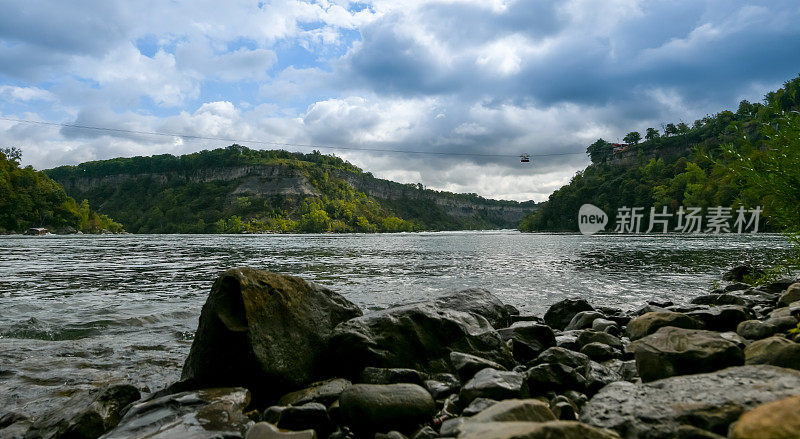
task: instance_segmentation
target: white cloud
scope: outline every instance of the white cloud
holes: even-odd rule
[[[33,101],[37,100],[42,101],[53,101],[56,99],[50,91],[35,87],[21,87],[4,85],[0,85],[0,98],[11,101]]]

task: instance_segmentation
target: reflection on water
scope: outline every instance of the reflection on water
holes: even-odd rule
[[[453,289],[484,286],[526,313],[543,313],[550,303],[578,294],[597,304],[632,308],[652,299],[682,301],[707,289],[727,267],[744,262],[766,265],[779,261],[788,245],[782,237],[773,235],[736,235],[602,236],[523,234],[501,231],[375,235],[95,236],[0,237],[0,406],[37,415],[77,388],[112,382],[130,382],[152,390],[178,378],[183,360],[189,349],[201,307],[216,275],[225,269],[243,265],[301,276],[329,286],[367,310],[383,309],[391,305],[426,299]]]

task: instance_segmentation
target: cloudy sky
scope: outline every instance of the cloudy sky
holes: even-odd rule
[[[451,156],[385,153],[318,148],[325,153],[334,153],[383,178],[499,198],[542,201],[588,163],[584,154],[541,157],[537,154],[581,152],[599,136],[614,141],[628,132],[701,117],[735,107],[741,99],[760,101],[764,94],[800,73],[800,3],[795,0],[744,1],[728,0],[431,0],[318,1],[96,0],[74,1],[0,0],[0,118],[245,140],[252,148],[274,148],[272,141],[290,150],[310,151],[309,145],[468,154]],[[138,134],[105,132],[0,120],[0,146],[17,146],[23,150],[23,162],[39,169],[111,157],[189,152],[225,146],[231,142]],[[530,152],[535,162],[527,166],[512,156]]]

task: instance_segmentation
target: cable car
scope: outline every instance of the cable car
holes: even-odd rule
[[[529,163],[530,161],[530,155],[528,154],[522,154],[521,156],[520,154],[521,162],[522,163]]]

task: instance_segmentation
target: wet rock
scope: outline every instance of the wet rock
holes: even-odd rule
[[[486,289],[478,288],[472,288],[446,294],[434,300],[433,303],[440,307],[448,309],[476,314],[486,318],[494,328],[504,328],[511,324],[509,309],[499,299]]]
[[[367,367],[361,373],[359,379],[359,383],[368,384],[386,384],[409,383],[421,385],[428,376],[414,369],[402,368],[385,368]]]
[[[798,282],[798,279],[787,278],[783,278],[760,286],[758,288],[771,294],[778,295],[782,293],[794,284]]]
[[[434,439],[439,437],[439,435],[433,428],[429,426],[425,426],[413,434],[411,439]]]
[[[404,432],[416,429],[418,425],[430,421],[436,410],[435,404],[429,393],[422,387],[412,384],[395,384],[385,385],[355,384],[343,392],[339,400],[342,421],[356,432],[362,434],[369,432],[385,432],[393,430]]]
[[[461,380],[465,381],[470,379],[479,371],[487,368],[491,368],[499,370],[506,370],[506,368],[495,362],[473,355],[457,352],[450,352],[450,360],[453,367],[457,372]]]
[[[564,330],[576,314],[582,311],[593,311],[594,309],[585,299],[577,298],[568,298],[552,305],[547,311],[544,316],[545,323],[552,328]]]
[[[313,430],[295,431],[281,431],[275,426],[266,422],[259,422],[250,427],[245,435],[245,439],[317,439],[317,435]]]
[[[796,317],[790,316],[777,316],[775,317],[771,317],[764,321],[764,323],[773,326],[777,332],[782,332],[787,331],[793,329],[797,327],[798,321]]]
[[[717,306],[704,310],[692,311],[687,313],[688,316],[702,322],[704,329],[723,332],[728,331],[735,331],[738,324],[750,318],[754,317],[753,313],[743,306],[733,305],[724,305],[722,306]]]
[[[743,414],[735,424],[729,437],[733,439],[794,438],[800,438],[800,395],[768,403],[757,407]]]
[[[221,437],[230,438],[241,437],[249,420],[243,413],[250,401],[249,392],[243,388],[216,388],[178,393],[136,403],[131,406],[115,428],[104,435],[102,439],[155,438],[169,438],[190,437],[194,439],[216,439]]]
[[[592,330],[583,330],[577,337],[576,342],[580,348],[590,343],[602,343],[618,349],[623,349],[623,344],[620,338],[604,332],[600,332]]]
[[[768,338],[756,341],[747,346],[744,351],[745,357],[745,364],[766,364],[800,370],[800,344],[781,337],[775,336]]]
[[[635,318],[630,321],[626,329],[628,337],[633,341],[637,340],[654,333],[660,328],[669,326],[690,329],[699,329],[698,322],[685,314],[675,312],[668,311],[664,312],[650,312]]]
[[[26,433],[29,429],[33,422],[32,418],[23,414],[11,412],[0,414],[0,437],[11,439],[20,439],[24,438]]]
[[[546,350],[536,358],[535,362],[536,364],[549,363],[561,364],[568,367],[575,368],[583,368],[589,363],[590,359],[587,355],[567,349],[559,347],[554,347]]]
[[[54,409],[38,418],[30,427],[25,434],[26,438],[48,439],[53,438],[95,438],[99,437],[119,423],[122,409],[140,398],[140,393],[135,387],[128,385],[116,385],[97,389],[79,392],[72,397],[62,406]]]
[[[785,307],[795,302],[800,301],[800,283],[794,283],[788,287],[784,293],[782,293],[778,300],[777,305],[780,307]]]
[[[430,373],[451,371],[450,352],[456,351],[479,356],[508,367],[514,362],[507,346],[485,318],[476,314],[442,308],[430,303],[419,303],[376,312],[352,319],[337,326],[329,345],[334,366],[338,367],[341,374],[346,377],[356,375],[367,367],[408,368]]]
[[[509,399],[494,404],[477,414],[469,418],[468,422],[511,422],[515,421],[532,422],[544,422],[556,419],[548,405],[541,401],[536,399]]]
[[[307,388],[297,391],[289,393],[280,398],[279,402],[283,405],[300,405],[312,402],[316,402],[328,405],[334,402],[344,390],[351,385],[350,381],[340,378],[337,378],[315,383]]]
[[[601,313],[596,311],[581,311],[575,315],[565,329],[568,330],[577,330],[591,328],[594,320],[606,317]]]
[[[467,404],[476,398],[480,397],[500,400],[512,398],[524,398],[528,396],[528,387],[524,375],[520,373],[509,371],[504,371],[488,368],[480,371],[470,380],[463,386],[460,392],[460,398],[462,403]]]
[[[560,363],[543,363],[529,369],[526,376],[528,387],[532,395],[543,395],[550,391],[559,392],[567,390],[578,390],[583,391],[586,386],[586,378],[575,368],[569,367]]]
[[[576,351],[580,349],[580,347],[577,342],[577,333],[571,333],[563,333],[556,336],[556,346],[562,348]]]
[[[512,352],[515,359],[519,362],[523,363],[529,361],[534,358],[540,353],[547,348],[556,345],[556,338],[551,328],[546,325],[530,322],[521,322],[519,323],[514,323],[511,327],[498,330],[498,333],[505,342],[511,340],[512,344]]]
[[[694,298],[690,301],[692,304],[709,305],[717,306],[724,305],[738,305],[747,306],[753,304],[754,300],[748,300],[740,295],[723,293],[721,294],[716,294],[702,295]]]
[[[618,435],[611,431],[600,429],[575,421],[551,421],[547,422],[501,422],[479,423],[465,423],[459,428],[460,432],[457,439],[619,439]]]
[[[651,383],[635,384],[624,382],[613,383],[605,387],[583,407],[580,418],[584,422],[600,427],[612,429],[624,437],[674,438],[680,425],[687,424],[725,436],[729,425],[745,411],[764,403],[800,394],[800,371],[762,365],[735,367],[711,373],[673,377]]]
[[[312,402],[303,405],[287,407],[280,412],[280,417],[275,426],[281,429],[292,430],[313,430],[323,437],[327,435],[334,429],[328,416],[326,405]]]
[[[375,434],[374,439],[407,439],[407,436],[406,436],[401,433],[397,431],[391,431],[387,433],[379,433]]]
[[[618,381],[622,381],[622,376],[613,369],[596,362],[592,361],[587,366],[582,372],[582,376],[584,376],[586,380],[585,386],[587,394],[592,395],[596,393],[602,388],[611,383]]]
[[[580,352],[586,355],[593,360],[600,362],[612,359],[618,357],[619,353],[610,346],[599,342],[593,342],[585,345],[581,348]]]
[[[467,419],[463,417],[455,417],[457,418],[446,419],[442,424],[439,431],[439,437],[456,437],[459,432],[459,427],[467,421]]]
[[[730,282],[743,282],[745,278],[749,276],[756,276],[763,275],[764,271],[749,265],[742,265],[731,268],[722,275],[722,280]]]
[[[597,331],[604,332],[610,332],[608,329],[611,327],[615,327],[619,329],[617,324],[614,321],[603,318],[598,318],[593,320],[591,328]]]
[[[707,372],[744,364],[744,355],[737,340],[732,341],[732,336],[737,337],[732,333],[727,337],[722,334],[710,331],[685,329],[667,326],[660,329],[654,333],[632,343],[630,347],[634,354],[638,371],[642,380],[646,382],[678,375],[693,374]]]
[[[532,322],[537,323],[544,324],[543,318],[537,316],[529,315],[512,315],[511,320],[512,324],[519,322]]]
[[[490,407],[498,403],[498,401],[494,399],[480,397],[476,397],[462,412],[462,416],[469,417],[481,412]]]
[[[457,392],[461,389],[461,382],[455,375],[447,373],[440,373],[431,377],[432,379],[424,381],[424,386],[429,392],[435,400],[437,400]]]
[[[756,340],[768,337],[774,334],[778,331],[777,327],[771,324],[757,320],[747,320],[737,324],[736,333],[742,337],[752,340]]]
[[[638,377],[638,373],[635,360],[621,361],[623,360],[616,359],[608,361],[601,363],[605,366],[611,369],[620,375],[621,379],[625,381],[634,381]]]
[[[319,285],[307,282],[298,277],[282,275],[244,267],[228,270],[217,279],[202,310],[198,329],[188,357],[183,367],[182,380],[193,383],[194,387],[243,386],[253,390],[258,397],[267,399],[278,397],[287,391],[300,388],[314,381],[328,377],[330,369],[322,355],[337,324],[362,314],[358,308],[339,294]]]

